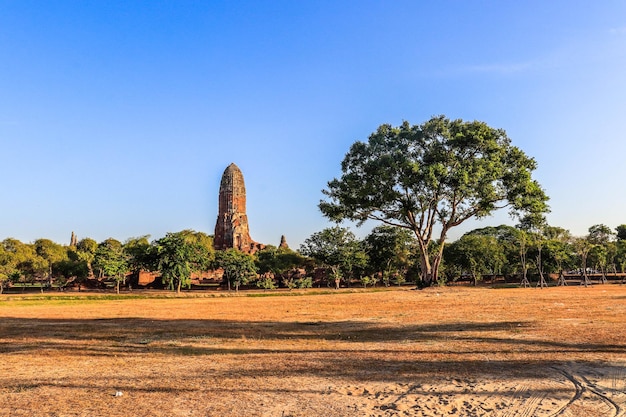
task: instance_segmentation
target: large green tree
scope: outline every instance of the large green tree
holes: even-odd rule
[[[39,272],[43,275],[47,282],[48,287],[52,286],[53,279],[56,274],[56,266],[68,260],[67,248],[48,239],[42,239],[35,240],[33,245],[35,252],[42,261],[44,262],[38,261],[41,268]]]
[[[523,275],[523,268],[522,263],[527,251],[525,243],[526,242],[525,233],[519,229],[509,225],[500,225],[495,227],[488,227],[475,229],[467,233],[467,235],[478,235],[491,236],[497,240],[499,246],[502,248],[506,260],[502,268],[502,274],[506,276],[512,276],[518,274]]]
[[[24,280],[23,285],[27,282],[33,282],[47,272],[47,265],[43,258],[35,253],[34,245],[30,244],[26,244],[14,238],[7,238],[1,243],[6,255],[4,268],[8,275],[12,277],[11,281],[17,281]]]
[[[88,278],[94,278],[93,264],[95,253],[98,247],[98,243],[94,239],[88,238],[84,238],[79,241],[76,248],[76,252],[79,257],[84,261],[87,267],[88,271]]]
[[[145,236],[136,237],[127,239],[123,246],[123,252],[126,256],[128,264],[129,271],[136,275],[137,275],[142,271],[149,271],[156,262],[156,252],[149,241],[149,235],[143,235]]]
[[[238,293],[240,285],[245,285],[251,280],[256,277],[256,268],[253,257],[249,254],[238,251],[237,249],[232,248],[227,250],[217,251],[215,255],[215,264],[218,268],[222,268],[224,272],[224,279],[228,286],[229,292],[232,284],[235,288]]]
[[[342,177],[331,180],[323,192],[328,197],[319,204],[322,214],[335,221],[346,219],[361,223],[369,219],[408,229],[415,233],[420,251],[421,277],[426,286],[437,280],[443,249],[449,230],[469,219],[486,217],[498,209],[508,207],[512,215],[540,214],[547,211],[547,196],[531,175],[536,166],[535,160],[513,145],[503,130],[492,128],[480,121],[466,122],[438,116],[420,125],[411,125],[406,121],[399,127],[383,124],[364,142],[359,141],[353,144],[341,164]],[[436,250],[429,253],[429,245],[434,239],[438,242]],[[437,230],[439,237],[433,239]]]
[[[122,244],[117,239],[109,238],[99,244],[95,252],[93,264],[96,269],[99,270],[99,277],[105,277],[103,276],[114,278],[116,286],[116,292],[119,293],[120,283],[124,281],[125,277],[129,270],[128,258],[124,252]]]
[[[255,263],[258,269],[259,273],[263,274],[269,272],[278,275],[282,274],[291,269],[299,266],[303,264],[304,260],[302,256],[296,252],[288,248],[278,248],[272,245],[267,245],[267,246],[255,254]]]
[[[543,231],[545,238],[546,237],[543,261],[548,272],[558,272],[559,276],[557,285],[567,285],[564,274],[564,269],[574,266],[575,251],[572,245],[572,238],[571,234],[568,230],[558,227],[547,226]]]
[[[199,240],[196,232],[188,230],[175,233],[167,233],[166,236],[154,242],[155,252],[155,263],[154,268],[161,272],[162,282],[179,294],[182,286],[190,287],[191,281],[191,273],[203,270],[208,266],[210,256],[208,249]]]
[[[366,237],[364,241],[370,271],[380,275],[384,284],[388,286],[393,276],[398,284],[404,281],[406,273],[412,265],[412,260],[416,247],[414,235],[408,230],[386,225],[381,225],[374,228]]]
[[[603,224],[597,224],[592,226],[588,229],[589,233],[587,238],[591,243],[593,245],[589,253],[591,262],[595,269],[599,269],[601,273],[601,282],[606,284],[607,280],[606,276],[608,268],[614,268],[614,264],[617,251],[617,246],[614,241],[616,233],[611,230],[611,228]]]
[[[341,280],[345,278],[349,281],[356,270],[365,268],[367,264],[367,256],[360,241],[358,241],[354,235],[349,229],[336,226],[331,228],[327,228],[310,236],[301,246],[299,251],[304,255],[313,258],[321,265],[330,269],[330,279],[335,283],[335,287],[339,288]]]
[[[459,239],[448,246],[444,252],[446,262],[455,264],[460,268],[460,272],[469,274],[474,285],[485,275],[490,275],[494,278],[496,274],[501,274],[502,268],[506,262],[505,248],[500,244],[494,236],[486,234],[477,234],[467,233]]]

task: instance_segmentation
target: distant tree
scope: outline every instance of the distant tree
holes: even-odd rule
[[[444,251],[444,255],[447,263],[458,265],[461,272],[465,272],[470,274],[474,285],[486,274],[494,276],[501,272],[501,268],[506,262],[506,258],[503,247],[500,245],[495,237],[490,235],[467,233],[459,239],[451,244]]]
[[[47,266],[44,260],[35,253],[34,245],[30,244],[25,244],[16,239],[8,238],[2,241],[2,247],[9,258],[6,258],[8,262],[5,266],[5,270],[13,277],[11,282],[17,282],[23,279],[23,284],[34,282],[36,278],[47,272]]]
[[[166,236],[154,242],[154,246],[156,263],[156,269],[161,272],[163,283],[167,285],[170,289],[180,293],[182,286],[190,287],[191,283],[191,273],[195,271],[200,271],[206,268],[209,263],[210,257],[208,250],[198,239],[196,234],[192,231],[185,230],[177,233],[167,233]]]
[[[224,279],[228,286],[229,292],[234,285],[236,291],[238,292],[240,286],[246,284],[256,277],[256,268],[253,257],[246,253],[241,252],[235,249],[228,249],[221,251],[217,251],[215,255],[215,265],[224,270]]]
[[[389,225],[408,229],[415,234],[420,252],[422,282],[427,285],[437,281],[445,242],[449,230],[472,218],[483,218],[500,208],[508,207],[513,215],[528,213],[542,213],[547,211],[547,196],[531,175],[537,163],[512,144],[503,130],[494,129],[481,122],[466,122],[438,116],[420,125],[411,126],[407,121],[398,127],[383,124],[369,138],[367,143],[355,142],[341,164],[343,174],[340,179],[332,179],[324,192],[329,201],[322,201],[319,206],[324,215],[335,221],[346,219],[363,222],[371,218]],[[436,249],[433,253],[429,249],[436,227],[440,230]]]
[[[38,239],[33,244],[36,254],[44,261],[40,264],[43,270],[45,267],[44,277],[47,281],[48,288],[52,286],[53,279],[56,266],[63,261],[67,261],[67,251],[65,247],[48,239]]]
[[[2,294],[4,290],[5,286],[7,286],[10,281],[10,278],[15,271],[14,265],[13,258],[12,254],[6,251],[3,245],[0,245],[0,294]]]
[[[590,227],[587,239],[592,245],[589,254],[595,269],[599,269],[601,273],[601,282],[606,284],[607,280],[606,275],[608,267],[613,267],[614,259],[616,255],[617,247],[614,243],[616,233],[612,231],[609,227],[603,224],[598,224]]]
[[[626,270],[626,240],[618,240],[616,243],[616,252],[615,261],[619,268],[621,274],[624,274]],[[622,282],[623,284],[626,280],[626,276],[623,275],[621,283]]]
[[[209,235],[205,233],[192,230],[184,230],[179,232],[184,235],[187,240],[191,243],[198,245],[202,254],[200,261],[197,265],[200,271],[205,271],[211,268],[215,258],[215,252],[213,240],[213,236]]]
[[[342,278],[350,279],[355,269],[363,269],[367,264],[367,256],[360,243],[356,238],[353,233],[346,228],[336,226],[331,228],[327,228],[310,236],[300,247],[300,251],[303,255],[311,257],[330,270],[330,279],[335,283],[335,287],[338,289]]]
[[[543,288],[548,286],[544,273],[543,250],[546,242],[545,231],[547,224],[544,216],[540,214],[536,214],[523,217],[517,227],[521,231],[525,234],[524,239],[528,245],[528,249],[531,254],[531,264],[534,265],[539,277],[537,284],[538,287]],[[527,282],[525,277],[524,284]]]
[[[382,225],[374,228],[368,236],[364,239],[365,250],[368,256],[368,262],[370,270],[380,275],[386,287],[389,285],[393,277],[404,276],[412,264],[414,254],[417,253],[417,244],[414,237],[409,230],[386,225]]]
[[[603,224],[592,225],[588,230],[587,238],[592,244],[597,245],[602,245],[614,240],[615,234],[609,227]]]
[[[617,226],[615,230],[616,232],[616,238],[621,241],[622,240],[626,240],[626,224],[622,224],[622,225]]]
[[[501,267],[503,275],[518,275],[525,276],[524,271],[528,269],[526,260],[528,249],[526,234],[519,229],[508,225],[502,225],[495,227],[488,227],[475,229],[467,233],[469,235],[482,235],[494,237],[503,251],[506,261]]]
[[[80,240],[77,244],[76,248],[76,252],[79,258],[84,261],[87,267],[88,271],[88,277],[93,278],[94,276],[93,266],[93,262],[98,245],[96,241],[90,238],[85,238]]]
[[[306,259],[298,253],[288,248],[278,248],[272,245],[269,245],[264,248],[255,254],[255,263],[259,273],[263,274],[269,272],[276,275],[281,275],[286,273],[291,270],[305,265]]]
[[[128,258],[124,252],[122,244],[115,239],[109,238],[99,244],[94,255],[94,267],[99,270],[99,277],[101,278],[105,276],[114,278],[116,291],[119,294],[120,283],[124,281],[129,268]]]
[[[61,287],[72,284],[77,284],[80,292],[80,287],[82,283],[89,275],[90,271],[87,263],[80,255],[75,246],[66,247],[68,258],[57,263],[55,267],[56,273],[57,271],[56,283]]]
[[[134,274],[138,274],[142,271],[148,271],[154,268],[157,262],[156,252],[149,241],[149,235],[143,235],[145,236],[136,237],[127,239],[123,245],[123,252],[127,260],[129,271]]]
[[[559,277],[556,285],[567,285],[564,275],[564,268],[573,267],[574,249],[571,244],[572,240],[572,236],[568,230],[558,227],[553,227],[549,226],[544,229],[544,233],[546,240],[544,254],[544,264],[549,272],[558,272]]]
[[[579,258],[580,266],[581,285],[587,286],[591,284],[587,274],[587,262],[589,254],[593,247],[593,243],[586,237],[578,237],[573,239],[572,243],[575,250]]]

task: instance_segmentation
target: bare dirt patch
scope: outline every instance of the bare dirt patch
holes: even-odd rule
[[[574,287],[539,289],[432,288],[422,291],[404,290],[272,297],[164,298],[25,300],[7,297],[0,299],[0,416],[356,416],[626,416],[626,285],[600,285],[589,288]]]

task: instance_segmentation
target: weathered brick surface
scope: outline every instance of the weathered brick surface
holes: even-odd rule
[[[220,183],[218,213],[214,237],[214,246],[216,250],[225,250],[230,248],[234,248],[247,253],[254,252],[257,248],[258,244],[251,239],[249,232],[248,220],[246,213],[246,193],[243,175],[240,169],[233,162],[225,169]]]

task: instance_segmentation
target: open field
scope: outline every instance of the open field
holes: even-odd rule
[[[406,416],[626,416],[626,286],[615,285],[575,286],[544,289],[431,288],[423,291],[406,290],[263,297],[238,296],[205,298],[47,299],[0,298],[0,416]]]

